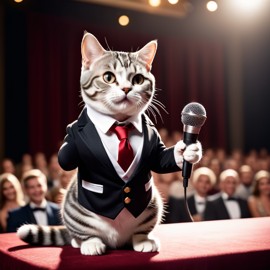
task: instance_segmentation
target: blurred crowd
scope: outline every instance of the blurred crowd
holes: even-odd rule
[[[204,149],[202,160],[194,166],[192,175],[187,190],[187,199],[191,217],[195,221],[241,218],[270,216],[270,156],[266,148],[259,151],[252,150],[247,155],[237,148],[228,154],[225,150],[221,149]],[[14,215],[10,214],[22,215],[21,223],[33,222],[32,220],[22,221],[30,208],[37,220],[41,216],[41,224],[50,224],[50,220],[39,214],[40,205],[50,206],[58,211],[67,187],[70,181],[76,174],[76,170],[68,172],[61,169],[58,162],[57,152],[47,159],[44,153],[37,153],[33,156],[27,154],[23,155],[20,162],[16,165],[10,158],[5,158],[1,161],[0,176],[0,232],[16,231],[16,225],[12,219]],[[152,172],[155,182],[164,200],[166,208],[163,223],[186,222],[191,220],[185,208],[184,195],[181,172],[160,175]],[[163,143],[169,148],[182,138],[182,134],[178,132],[169,133],[166,129],[159,130]],[[16,212],[21,207],[24,211]],[[62,223],[58,219],[55,224]]]
[[[1,163],[0,186],[0,232],[15,232],[20,225],[28,223],[33,223],[41,225],[61,225],[60,212],[60,204],[61,204],[68,185],[71,180],[76,174],[76,170],[70,171],[66,171],[62,170],[58,162],[58,155],[54,154],[47,160],[44,153],[39,152],[35,155],[23,154],[20,164],[15,164],[11,159],[7,158],[3,159]]]

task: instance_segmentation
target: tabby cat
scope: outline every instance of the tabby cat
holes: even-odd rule
[[[93,35],[85,32],[82,42],[81,96],[85,104],[84,108],[78,119],[67,127],[67,134],[63,144],[59,151],[59,162],[64,170],[71,170],[78,167],[78,173],[69,186],[63,202],[62,211],[64,226],[56,227],[50,227],[34,225],[24,225],[18,229],[18,234],[21,239],[32,244],[49,245],[62,245],[69,244],[80,249],[82,255],[100,255],[105,253],[107,248],[120,248],[126,246],[132,246],[135,251],[148,252],[156,252],[160,249],[159,241],[152,236],[152,230],[162,220],[163,206],[162,200],[153,182],[150,172],[165,173],[178,171],[182,168],[183,157],[191,163],[197,162],[201,157],[201,150],[199,142],[186,147],[182,141],[178,142],[175,147],[166,148],[162,142],[153,124],[145,114],[146,109],[154,110],[159,102],[154,99],[155,91],[155,79],[150,70],[156,52],[157,42],[152,40],[137,52],[128,52],[108,51],[104,49]],[[135,126],[130,132],[129,137],[134,153],[134,159],[126,172],[117,164],[118,138],[110,128],[114,125],[127,125],[131,123]]]

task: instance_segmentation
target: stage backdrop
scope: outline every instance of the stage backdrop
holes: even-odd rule
[[[205,148],[227,147],[225,107],[225,74],[224,67],[225,51],[223,42],[213,34],[211,38],[203,34],[194,35],[188,33],[196,28],[187,21],[176,20],[172,21],[167,18],[133,12],[131,26],[124,28],[115,23],[121,12],[75,2],[71,6],[49,7],[41,11],[33,9],[9,10],[6,17],[8,25],[7,43],[12,45],[8,50],[9,59],[8,64],[8,71],[9,75],[7,85],[9,89],[6,97],[8,114],[6,136],[8,155],[19,155],[23,151],[29,151],[32,155],[39,151],[45,152],[48,156],[57,151],[61,142],[65,135],[65,126],[76,119],[83,106],[81,103],[79,82],[81,65],[80,45],[84,30],[91,32],[98,38],[103,46],[107,48],[106,41],[112,50],[135,51],[153,39],[158,39],[158,49],[152,71],[156,78],[157,97],[166,107],[168,114],[160,110],[163,120],[157,115],[157,128],[165,127],[170,131],[182,131],[183,127],[180,120],[180,115],[183,108],[187,103],[197,101],[205,106],[208,117],[199,137]],[[13,149],[14,136],[20,130],[21,134],[16,143],[16,154]],[[12,35],[18,26],[20,30],[20,34]],[[11,100],[16,97],[15,103]],[[15,127],[13,121],[17,122]]]
[[[29,143],[31,152],[42,151],[49,153],[56,151],[59,144],[65,134],[65,126],[76,119],[83,105],[79,105],[81,100],[79,82],[81,64],[80,45],[84,29],[88,30],[98,37],[102,45],[106,48],[105,37],[111,49],[127,51],[131,49],[135,50],[156,37],[139,34],[124,29],[120,31],[112,28],[101,29],[95,26],[72,21],[54,16],[35,14],[28,14],[28,52],[29,58],[28,73],[29,109],[28,113],[29,119]],[[157,127],[167,127],[170,131],[178,130],[182,132],[182,125],[180,119],[181,110],[187,103],[195,101],[204,105],[209,116],[201,134],[201,139],[204,145],[209,147],[226,146],[225,133],[224,92],[223,49],[221,43],[202,40],[185,40],[160,36],[158,40],[158,50],[153,66],[153,73],[156,77],[157,89],[157,98],[165,105],[169,115],[160,109],[163,120],[157,115]]]

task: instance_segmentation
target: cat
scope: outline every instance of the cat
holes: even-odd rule
[[[157,252],[160,248],[160,243],[152,234],[153,229],[161,222],[163,213],[163,201],[151,177],[151,170],[160,173],[167,173],[181,170],[183,158],[192,163],[197,163],[201,159],[202,153],[200,142],[187,146],[181,141],[171,148],[166,148],[151,120],[146,116],[145,111],[150,108],[154,109],[158,101],[155,101],[155,78],[151,71],[151,66],[157,50],[157,41],[151,41],[137,52],[124,52],[105,50],[94,35],[86,32],[81,42],[82,65],[80,82],[81,88],[81,95],[85,105],[83,110],[78,119],[67,127],[67,134],[58,154],[59,162],[64,170],[70,170],[78,168],[78,174],[71,182],[67,190],[62,206],[62,218],[65,226],[51,227],[32,225],[24,225],[18,229],[17,235],[24,241],[32,244],[51,245],[62,245],[69,244],[80,249],[82,255],[101,255],[105,253],[107,248],[115,249],[130,246],[136,251],[143,252]],[[133,128],[130,132],[130,140],[134,153],[134,159],[127,171],[123,170],[117,162],[117,151],[118,143],[116,135],[111,130],[112,124],[125,125],[133,123]]]

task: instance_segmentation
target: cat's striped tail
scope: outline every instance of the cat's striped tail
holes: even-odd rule
[[[31,244],[31,245],[50,246],[61,246],[70,244],[71,240],[71,238],[65,226],[42,226],[31,224],[27,224],[20,227],[17,232],[18,237],[25,242]]]

